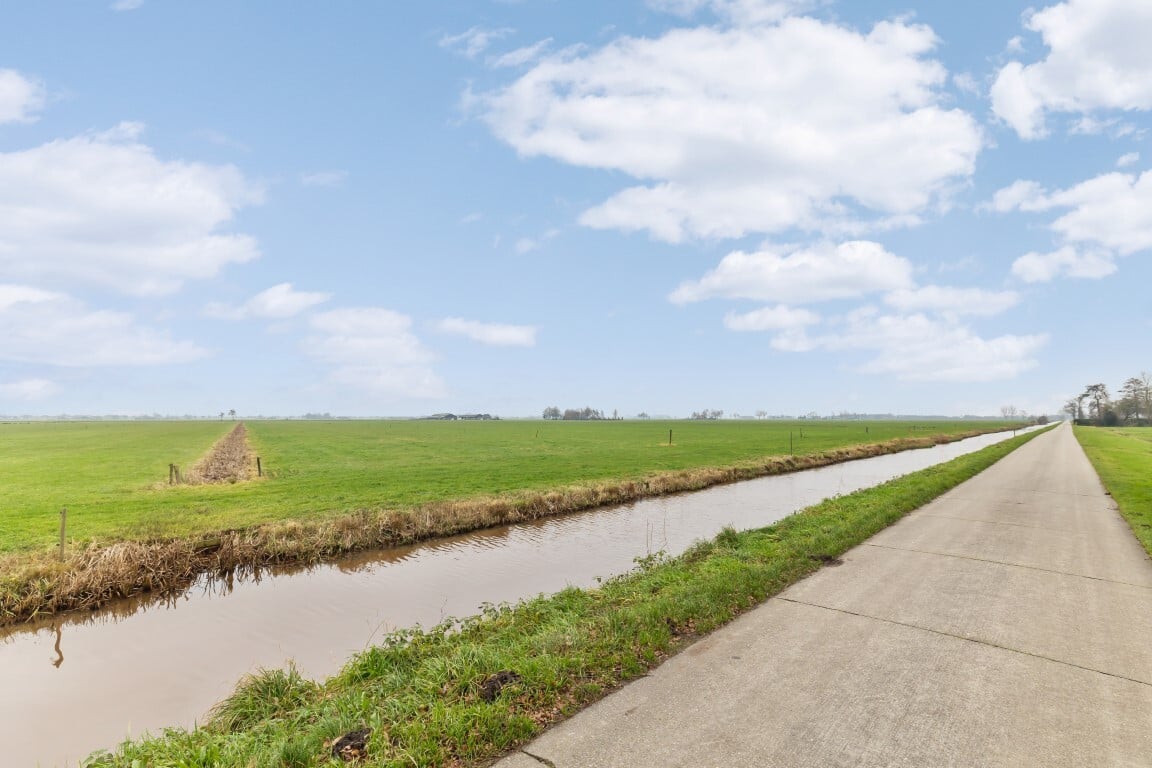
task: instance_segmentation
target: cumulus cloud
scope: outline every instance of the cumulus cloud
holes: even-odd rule
[[[129,313],[92,309],[66,295],[21,285],[0,284],[0,360],[71,367],[152,365],[188,362],[205,356],[207,351],[191,342],[173,340],[168,333],[141,325]]]
[[[941,104],[948,72],[929,56],[938,41],[928,26],[883,21],[866,33],[805,17],[786,17],[776,23],[754,23],[738,7],[764,11],[775,3],[707,3],[731,10],[734,26],[675,29],[657,38],[621,37],[594,51],[574,47],[546,57],[508,86],[465,98],[497,136],[526,157],[545,156],[576,166],[619,171],[643,183],[626,188],[583,213],[580,221],[589,227],[644,231],[669,243],[695,237],[739,237],[751,232],[776,233],[797,227],[812,230],[842,229],[865,216],[879,216],[887,223],[908,223],[970,176],[984,139],[972,115]],[[705,3],[679,3],[688,11]]]
[[[514,32],[509,28],[487,28],[479,26],[475,26],[463,32],[455,35],[445,35],[440,38],[439,43],[440,47],[447,49],[471,59],[477,57],[489,48],[493,42],[507,37]]]
[[[464,336],[480,343],[495,346],[519,346],[530,347],[535,346],[537,329],[533,326],[478,322],[455,317],[443,319],[437,326],[440,332]]]
[[[669,297],[673,303],[682,304],[714,298],[751,299],[792,305],[858,297],[874,292],[912,288],[912,265],[906,260],[888,252],[878,243],[867,241],[852,241],[836,245],[825,244],[783,253],[767,250],[751,253],[736,251],[725,256],[717,267],[698,280],[683,282]]]
[[[1017,304],[1021,297],[1014,291],[1003,291],[997,292],[974,288],[960,288],[930,285],[912,289],[904,289],[891,292],[884,297],[884,303],[904,313],[929,311],[950,315],[972,315],[989,316],[999,314]]]
[[[1066,211],[1047,225],[1062,246],[1046,254],[1033,252],[1019,258],[1013,265],[1013,274],[1029,282],[1047,281],[1059,276],[1098,278],[1115,272],[1115,258],[1152,249],[1152,170],[1138,176],[1116,172],[1101,175],[1066,189],[1049,192],[1034,182],[1020,180],[996,193],[989,207],[1000,212],[1018,210],[1031,212]]]
[[[1059,277],[1098,279],[1115,273],[1117,269],[1114,257],[1106,251],[1083,251],[1073,246],[1066,246],[1049,253],[1030,252],[1015,260],[1011,269],[1013,275],[1028,283],[1047,282]]]
[[[1116,164],[1117,168],[1124,168],[1138,163],[1140,159],[1140,153],[1136,152],[1131,152],[1123,155],[1117,159]]]
[[[214,276],[223,266],[252,260],[260,255],[254,238],[222,231],[241,207],[261,202],[263,192],[233,167],[161,159],[138,139],[144,126],[125,122],[108,132],[55,141],[24,151],[0,152],[0,278],[39,281],[48,278],[70,282],[84,282],[135,295],[158,295],[174,292],[187,280]]]
[[[933,317],[925,313],[885,314],[873,307],[863,307],[835,320],[821,333],[810,335],[803,329],[788,329],[772,338],[771,346],[780,351],[803,352],[817,349],[838,352],[862,352],[871,357],[855,369],[862,373],[891,375],[900,380],[970,382],[1010,379],[1037,365],[1036,355],[1048,342],[1047,335],[1004,335],[988,339],[982,337],[953,317]]]
[[[445,395],[444,381],[431,369],[434,356],[411,331],[411,317],[385,308],[368,307],[339,309],[313,315],[310,320],[313,333],[304,342],[305,351],[317,359],[332,366],[331,378],[334,382],[384,397],[436,398]]]
[[[781,331],[800,328],[820,322],[820,315],[806,309],[778,305],[742,313],[729,312],[725,315],[724,322],[725,327],[734,331]]]
[[[1031,14],[1025,21],[1026,28],[1040,34],[1048,51],[1046,57],[1035,63],[1010,62],[1000,70],[991,90],[993,111],[1024,139],[1037,139],[1047,134],[1046,117],[1048,113],[1086,114],[1104,110],[1152,110],[1152,50],[1147,43],[1152,34],[1152,5],[1145,0],[1067,0]]]
[[[31,402],[45,400],[60,392],[60,386],[51,380],[40,378],[31,378],[5,383],[0,383],[0,396],[7,399],[27,401]]]
[[[46,91],[42,84],[12,69],[0,69],[0,125],[7,123],[27,123],[36,120],[38,112],[43,108],[46,98]]]
[[[859,368],[860,372],[892,375],[900,379],[916,381],[992,381],[1012,378],[1037,365],[1036,354],[1048,343],[1047,335],[1004,335],[989,339],[982,338],[964,325],[918,313],[909,315],[886,315],[867,307],[849,315],[843,329],[820,340],[818,345],[830,349],[874,351],[875,356]]]
[[[259,293],[238,307],[232,307],[221,304],[210,304],[206,311],[211,316],[229,319],[259,318],[264,319],[286,319],[327,301],[332,297],[330,293],[296,291],[290,283],[281,283]]]

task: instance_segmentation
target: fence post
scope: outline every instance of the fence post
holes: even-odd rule
[[[262,477],[262,466],[260,457],[256,457],[257,468],[258,472],[258,477]]]
[[[60,530],[59,553],[59,559],[63,562],[65,553],[67,514],[67,508],[62,508],[60,512]]]

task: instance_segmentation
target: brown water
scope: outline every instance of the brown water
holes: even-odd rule
[[[293,659],[303,674],[321,679],[336,672],[349,657],[389,630],[477,613],[480,606],[595,584],[596,579],[629,571],[636,558],[661,550],[673,555],[729,526],[739,529],[761,527],[827,497],[860,489],[972,452],[1011,435],[986,435],[942,446],[890,455],[470,534],[421,545],[359,555],[333,564],[222,581],[205,579],[174,600],[124,600],[97,612],[0,631],[0,766],[74,766],[96,748],[111,748],[123,738],[173,725],[191,726],[217,701],[229,694],[240,676],[263,667],[279,667]]]

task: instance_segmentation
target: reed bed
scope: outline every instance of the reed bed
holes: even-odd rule
[[[946,443],[982,434],[974,431],[959,434],[904,438],[799,456],[772,456],[738,465],[664,472],[639,480],[572,485],[545,492],[521,492],[469,499],[433,502],[405,509],[360,509],[348,515],[320,520],[290,520],[196,536],[107,543],[94,541],[58,560],[52,552],[0,556],[0,626],[74,610],[93,610],[110,601],[152,592],[162,596],[186,589],[199,575],[281,564],[314,564],[354,552],[410,544],[431,539],[676,493]]]

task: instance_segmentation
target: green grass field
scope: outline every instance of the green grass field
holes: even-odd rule
[[[952,434],[997,426],[988,422],[879,422],[679,421],[561,422],[287,421],[249,422],[249,437],[269,476],[260,481],[220,486],[165,486],[170,462],[187,469],[233,426],[230,422],[88,422],[0,424],[0,553],[47,549],[57,541],[60,508],[68,507],[69,540],[75,543],[187,535],[289,519],[335,517],[361,509],[406,508],[426,502],[473,498],[607,480],[638,478],[669,470],[733,465],[759,457],[789,453],[789,433],[797,455],[902,437]]]
[[[1152,555],[1152,466],[1152,428],[1118,428],[1074,427],[1075,434],[1104,484],[1119,506],[1123,515],[1146,550]]]

